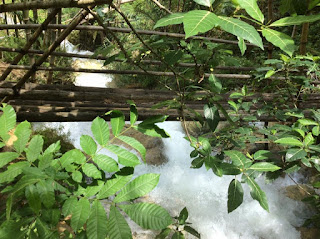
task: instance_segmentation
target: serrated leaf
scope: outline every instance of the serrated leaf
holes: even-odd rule
[[[253,18],[258,21],[262,23],[264,22],[264,16],[259,7],[257,3],[257,0],[240,0],[238,2],[241,7],[241,8],[245,9],[248,14]]]
[[[154,29],[160,27],[162,27],[170,25],[181,24],[183,21],[184,15],[186,14],[182,13],[175,13],[168,15],[165,17],[158,20],[154,27]]]
[[[58,141],[57,142],[50,145],[44,152],[44,154],[52,154],[58,152],[59,152],[60,148],[61,148],[60,141],[60,140]]]
[[[216,129],[220,120],[220,117],[218,108],[215,106],[210,105],[206,104],[204,107],[204,115],[209,126],[212,132],[214,132]]]
[[[242,56],[244,55],[247,48],[247,47],[243,38],[239,37],[238,38],[238,46],[240,50]]]
[[[106,145],[108,143],[109,139],[110,135],[109,137],[110,132],[109,131],[109,127],[106,121],[103,119],[99,117],[98,117],[94,119],[91,125],[91,129],[94,137],[98,143],[102,146]]]
[[[81,172],[77,171],[73,172],[71,176],[72,176],[72,179],[76,182],[81,183],[82,181],[82,177],[83,177]]]
[[[249,170],[250,169],[261,172],[273,172],[278,170],[281,169],[281,168],[276,165],[266,162],[258,162],[260,163],[256,163],[251,166],[250,166]]]
[[[156,116],[152,116],[146,119],[139,124],[140,125],[154,125],[156,123],[160,123],[165,121],[168,117],[168,115],[154,115]]]
[[[95,142],[92,138],[91,136],[87,135],[82,135],[80,139],[80,143],[81,147],[85,153],[91,156],[95,154],[97,150],[97,146]]]
[[[269,26],[273,27],[278,27],[294,25],[299,25],[303,23],[310,22],[308,23],[314,22],[320,20],[320,14],[316,15],[311,15],[307,16],[305,15],[301,15],[290,17],[288,17],[282,18],[274,22]]]
[[[15,149],[18,153],[22,153],[25,148],[26,145],[29,140],[31,133],[31,125],[29,122],[25,121],[24,121],[17,126],[14,133],[17,138],[17,140],[13,142],[14,147]]]
[[[14,164],[8,166],[7,170],[1,173],[0,174],[0,183],[9,182],[10,182],[16,178],[14,177],[16,177],[22,173],[22,169],[23,169],[26,167],[30,167],[30,165],[28,162],[22,161],[24,162],[18,162]]]
[[[74,209],[76,204],[77,204],[78,201],[76,197],[69,197],[64,203],[62,209],[62,214],[66,217],[72,214],[73,214]]]
[[[301,125],[305,126],[309,126],[312,125],[316,126],[320,125],[315,121],[310,119],[299,119],[298,121]]]
[[[117,176],[116,178],[107,180],[107,181],[103,187],[102,187],[97,196],[98,199],[103,199],[113,195],[120,190],[131,180],[132,176],[133,175],[128,175],[130,176]]]
[[[19,155],[18,153],[12,152],[2,152],[4,153],[0,153],[0,168],[1,168],[6,165],[10,162],[17,158]]]
[[[74,209],[72,210],[71,225],[72,229],[75,231],[79,230],[84,224],[87,220],[89,216],[90,210],[90,203],[87,198],[82,198],[74,205]]]
[[[181,211],[178,218],[178,219],[180,225],[186,224],[185,223],[188,217],[188,211],[186,207],[184,207]]]
[[[307,154],[307,153],[304,149],[298,148],[292,148],[294,149],[289,149],[286,154],[286,160],[287,162],[291,162],[302,158],[306,156]]]
[[[246,179],[247,179],[246,181],[249,186],[251,190],[251,192],[250,193],[252,198],[258,201],[262,208],[269,212],[269,208],[265,192],[263,192],[257,183],[249,176],[247,176]]]
[[[100,179],[102,178],[101,173],[97,168],[96,166],[90,163],[87,163],[83,165],[82,169],[85,174],[89,177],[91,177],[95,179]]]
[[[93,157],[93,161],[97,164],[98,167],[104,171],[110,172],[115,172],[119,170],[119,168],[117,162],[112,158],[102,154],[98,154]]]
[[[110,239],[132,239],[131,229],[125,219],[115,206],[111,205],[110,209],[109,218],[107,224],[108,235]]]
[[[243,189],[241,184],[238,180],[234,179],[230,182],[228,190],[228,213],[229,213],[233,211],[241,205],[243,201],[243,196],[244,194]]]
[[[118,156],[118,162],[124,166],[133,167],[140,164],[139,158],[134,154],[125,149],[115,145],[109,145],[105,147],[107,149]]]
[[[275,141],[275,143],[284,144],[284,145],[297,146],[303,147],[303,143],[297,139],[293,138],[285,137],[287,138],[281,138]]]
[[[2,114],[0,117],[0,137],[5,141],[7,141],[9,138],[8,134],[6,134],[16,126],[16,114],[12,106],[8,105],[4,105],[2,108],[3,113]]]
[[[131,103],[130,108],[130,124],[133,125],[134,125],[138,118],[138,114],[137,109],[135,104]]]
[[[291,57],[292,57],[294,50],[295,52],[295,47],[293,39],[289,36],[285,34],[271,29],[266,28],[262,30],[262,32],[263,36],[267,39],[266,40],[270,42],[274,45],[278,47],[285,52]]]
[[[33,211],[37,214],[38,214],[41,208],[41,202],[40,195],[35,185],[30,185],[26,187],[25,191],[25,195],[27,199],[29,205]]]
[[[123,128],[125,124],[125,118],[122,112],[118,110],[113,110],[111,113],[111,120],[112,131],[114,136],[118,136],[118,135],[121,131]]]
[[[207,7],[211,7],[212,3],[216,0],[192,0],[195,2],[199,4],[200,5],[206,6]]]
[[[98,200],[95,200],[92,205],[87,223],[86,231],[88,239],[105,239],[107,234],[107,217],[106,212],[104,208]]]
[[[211,11],[199,10],[193,10],[188,12],[184,15],[183,22],[185,34],[185,38],[189,38],[190,37],[198,34],[199,33],[204,33],[208,31],[217,26],[219,20],[216,15],[210,12]]]
[[[69,165],[75,162],[75,163],[80,164],[84,164],[86,162],[86,158],[83,153],[79,150],[78,149],[74,149],[65,153],[60,159],[61,166],[64,168]]]
[[[136,150],[140,153],[144,162],[145,162],[146,153],[146,149],[145,148],[139,141],[134,138],[128,136],[124,136],[122,135],[117,138],[119,139],[127,144]]]
[[[38,135],[35,135],[31,140],[28,146],[29,147],[25,149],[26,153],[27,159],[29,162],[33,162],[38,159],[39,156],[42,151],[44,141],[42,136]]]
[[[246,40],[262,49],[264,49],[261,37],[260,36],[254,27],[240,20],[228,17],[226,17],[218,16],[219,20],[218,24],[223,30],[243,39]]]
[[[139,124],[138,126],[134,127],[135,129],[144,134],[152,137],[169,138],[170,136],[166,131],[158,127],[157,125],[153,124]]]
[[[115,197],[114,202],[117,203],[137,198],[145,195],[154,189],[157,184],[158,184],[160,175],[151,173],[150,174],[146,174],[139,176],[125,186],[117,196]]]
[[[211,74],[209,78],[209,80],[210,90],[215,93],[219,93],[218,94],[220,93],[222,89],[222,85],[220,80],[217,77],[216,78],[214,74]]]
[[[244,156],[241,152],[234,150],[228,150],[230,151],[225,151],[225,154],[230,157],[234,165],[244,168],[247,168],[251,166],[252,162],[252,161]]]
[[[265,160],[271,157],[272,155],[272,153],[270,151],[266,150],[260,150],[256,152],[255,152],[253,156],[254,160]]]
[[[40,180],[36,185],[38,191],[40,195],[41,200],[43,204],[46,208],[51,208],[54,204],[56,202],[55,198],[54,189],[52,183],[52,181],[48,180]]]
[[[165,228],[173,222],[171,217],[169,213],[159,205],[148,203],[135,203],[137,204],[120,205],[119,207],[135,222],[140,226],[145,229],[147,229],[160,230]]]

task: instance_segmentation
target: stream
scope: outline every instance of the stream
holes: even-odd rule
[[[171,138],[163,139],[164,149],[168,162],[162,166],[138,165],[135,170],[136,175],[152,172],[161,174],[159,185],[148,195],[151,201],[158,203],[168,210],[172,216],[177,216],[181,209],[186,206],[189,212],[189,220],[194,228],[200,232],[203,239],[300,239],[300,233],[294,228],[301,225],[307,216],[307,210],[303,203],[295,201],[286,197],[283,192],[285,187],[294,183],[287,177],[278,179],[271,185],[265,184],[263,178],[257,180],[262,189],[266,192],[270,209],[270,214],[260,207],[258,202],[250,198],[250,189],[244,184],[244,202],[240,207],[231,213],[227,214],[227,197],[228,185],[234,177],[230,176],[216,177],[211,170],[207,171],[204,167],[200,169],[190,169],[191,160],[189,156],[192,149],[184,138],[184,132],[179,122],[165,122],[158,125],[170,134]],[[80,136],[84,134],[91,135],[90,122],[58,122],[56,123],[34,123],[35,129],[42,126],[53,128],[62,126],[64,132],[69,132],[71,140],[77,148],[80,148]],[[110,87],[112,82],[112,76],[104,74],[97,74],[81,73],[76,76],[75,84],[79,86]],[[89,59],[73,59],[79,67],[100,69],[104,64],[100,61]],[[78,51],[70,42],[64,42],[67,51],[87,55],[88,51]],[[153,232],[137,229],[140,236],[135,238],[154,238]],[[296,180],[299,180],[299,175],[296,175]],[[135,224],[131,221],[130,225]]]

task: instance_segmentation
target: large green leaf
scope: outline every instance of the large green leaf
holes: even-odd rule
[[[118,110],[113,110],[111,113],[111,121],[112,131],[114,136],[118,136],[118,135],[121,131],[123,128],[125,124],[125,118],[122,112]]]
[[[77,204],[78,201],[76,197],[69,197],[64,203],[62,209],[62,214],[66,217],[72,214],[76,204]]]
[[[169,138],[170,136],[166,131],[158,127],[157,125],[153,124],[139,124],[139,125],[134,127],[135,129],[144,134],[152,137]]]
[[[223,30],[228,32],[238,37],[242,38],[259,47],[262,49],[264,49],[261,37],[254,27],[240,20],[228,17],[224,17],[220,16],[218,17],[219,19],[218,24]]]
[[[0,117],[0,137],[5,141],[7,141],[9,139],[9,135],[7,133],[16,126],[16,114],[12,106],[8,105],[4,105],[2,108],[3,113],[2,114]]]
[[[97,146],[95,142],[92,138],[91,136],[87,135],[82,135],[80,139],[80,143],[81,147],[85,153],[91,156],[95,154],[97,150]]]
[[[107,217],[106,212],[104,208],[101,204],[99,200],[95,200],[92,205],[87,223],[87,229],[86,227],[87,237],[89,239],[105,239],[107,234]]]
[[[140,164],[139,158],[134,154],[125,149],[115,145],[109,145],[105,147],[107,149],[118,156],[118,162],[124,166],[133,167],[139,164]]]
[[[249,167],[251,168],[248,168],[256,171],[265,172],[273,172],[278,170],[281,169],[281,168],[273,164],[266,162],[258,162],[260,163],[256,163]]]
[[[252,162],[251,160],[244,156],[241,152],[234,150],[228,150],[230,151],[225,151],[225,154],[230,157],[231,161],[232,159],[233,164],[242,168],[247,168],[251,166]]]
[[[99,117],[98,117],[94,119],[91,126],[92,134],[93,132],[94,137],[98,143],[102,146],[106,145],[108,143],[109,139],[109,127],[106,121],[103,119]]]
[[[210,7],[215,0],[192,0],[195,2],[201,5],[208,7]]]
[[[102,178],[101,173],[94,164],[90,163],[85,163],[82,168],[83,172],[89,177],[91,177],[95,179],[100,179]]]
[[[315,126],[320,125],[315,121],[310,119],[302,118],[304,119],[299,119],[298,121],[301,125],[305,126],[309,126],[311,125]]]
[[[131,103],[130,106],[130,124],[133,125],[135,125],[133,124],[137,121],[138,117],[138,114],[136,106],[134,103]]]
[[[39,156],[42,151],[44,141],[42,136],[38,135],[35,135],[31,140],[28,146],[29,147],[25,149],[26,153],[27,159],[29,162],[33,162],[38,159]]]
[[[286,154],[286,160],[287,162],[291,162],[296,160],[304,158],[306,155],[307,157],[307,153],[304,149],[300,148],[291,148],[293,149],[289,149]]]
[[[243,196],[244,194],[243,189],[240,182],[238,180],[234,179],[233,179],[229,185],[228,192],[228,213],[230,213],[241,205],[243,201]]]
[[[285,34],[271,29],[266,28],[262,30],[262,32],[263,36],[267,39],[266,40],[270,42],[274,45],[278,47],[292,57],[294,50],[295,52],[295,47],[293,39],[289,36]]]
[[[109,218],[108,221],[107,225],[108,235],[110,239],[131,239],[132,237],[131,231],[129,226],[125,219],[122,215],[118,210],[117,208],[112,205],[110,208]]]
[[[169,213],[159,205],[148,203],[139,203],[135,204],[121,205],[119,207],[126,212],[127,215],[135,222],[140,226],[143,228],[147,229],[160,230],[165,228],[173,222],[171,217]]]
[[[83,153],[79,150],[78,149],[74,149],[65,153],[60,159],[61,166],[64,168],[72,163],[83,164],[86,162],[86,158]]]
[[[75,171],[71,173],[73,174],[71,175],[73,180],[76,182],[81,183],[83,178],[83,176],[81,172],[79,171]]]
[[[35,185],[31,184],[32,185],[27,186],[25,191],[25,195],[27,199],[28,203],[31,208],[37,215],[41,208],[41,202],[40,195]]]
[[[195,10],[187,12],[184,16],[183,21],[185,34],[185,38],[189,38],[190,37],[198,34],[199,33],[204,33],[210,30],[218,25],[219,20],[216,15],[209,11],[201,10]]]
[[[9,182],[11,182],[16,177],[21,174],[23,169],[27,167],[30,167],[30,165],[28,162],[22,161],[23,162],[18,162],[14,164],[8,166],[7,170],[1,173],[0,174],[0,183]]]
[[[254,181],[254,179],[249,176],[247,176],[246,179],[246,181],[249,186],[251,190],[251,192],[250,193],[252,198],[258,201],[262,208],[263,208],[267,211],[269,211],[269,208],[265,192],[261,190],[261,189],[258,184]]]
[[[218,94],[220,93],[222,89],[222,85],[220,80],[216,77],[215,76],[214,74],[211,74],[208,80],[209,80],[210,90],[215,93],[219,93]]]
[[[142,121],[139,125],[154,125],[156,123],[160,123],[165,121],[168,117],[168,115],[154,115],[156,116],[152,116]]]
[[[43,204],[46,208],[51,208],[54,204],[56,202],[55,197],[53,185],[51,180],[40,180],[36,185],[38,191],[40,195],[41,200]]]
[[[136,150],[141,154],[143,160],[145,161],[146,151],[145,147],[137,140],[134,138],[126,136],[121,135],[121,136],[117,137],[121,140],[132,147]]]
[[[238,2],[241,7],[241,8],[245,9],[248,14],[253,18],[262,23],[264,22],[264,16],[259,7],[257,3],[257,0],[240,0]]]
[[[115,197],[114,202],[117,203],[137,198],[145,195],[154,189],[158,183],[160,175],[151,173],[150,174],[146,174],[139,176],[125,186],[119,194]]]
[[[154,29],[160,27],[169,26],[167,25],[181,24],[183,21],[184,15],[186,14],[182,13],[175,13],[168,15],[165,17],[158,20],[154,27]]]
[[[104,171],[110,172],[114,172],[118,171],[119,168],[117,162],[112,158],[102,154],[98,154],[93,157],[93,161],[98,165],[98,167]]]
[[[256,152],[255,152],[253,156],[254,160],[265,160],[271,157],[272,155],[272,153],[270,151],[266,150],[260,150]]]
[[[316,15],[312,15],[306,16],[305,15],[299,16],[288,17],[282,18],[274,22],[269,26],[273,27],[278,27],[294,25],[299,25],[306,22],[314,22],[320,20],[320,14]]]
[[[116,178],[107,180],[107,181],[103,187],[102,187],[97,196],[98,199],[103,199],[113,195],[120,190],[131,180],[132,176],[133,175],[128,175],[130,176],[117,176]]]
[[[4,153],[0,153],[0,168],[1,168],[6,165],[10,162],[17,158],[19,155],[18,153],[12,152],[2,152]]]
[[[204,115],[209,126],[212,132],[214,132],[216,129],[220,120],[220,117],[218,108],[215,106],[206,104],[204,107]]]
[[[24,150],[26,145],[29,140],[31,133],[31,125],[29,122],[25,121],[24,121],[17,126],[14,133],[16,135],[17,139],[17,140],[13,142],[14,147],[17,152],[20,153]]]
[[[89,216],[90,210],[90,203],[87,198],[82,198],[74,205],[74,209],[72,210],[71,225],[72,229],[75,231],[79,230],[84,224],[87,220]]]
[[[286,137],[285,138],[281,138],[275,141],[275,143],[283,144],[285,145],[296,146],[303,147],[303,143],[299,140],[294,138]]]

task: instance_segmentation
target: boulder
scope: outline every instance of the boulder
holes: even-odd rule
[[[311,195],[309,194],[314,194],[315,192],[312,187],[309,186],[304,184],[300,184],[296,185],[291,185],[286,187],[285,190],[285,195],[290,198],[297,201],[301,201],[307,197]]]
[[[320,229],[316,228],[309,228],[305,227],[301,227],[296,229],[300,232],[301,239],[320,239]]]

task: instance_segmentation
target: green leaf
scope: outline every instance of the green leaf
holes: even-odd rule
[[[103,119],[99,117],[98,117],[94,119],[91,125],[91,129],[94,137],[98,143],[102,146],[104,146],[108,143],[109,139],[110,135],[109,137],[110,132],[109,131],[109,127],[106,121]]]
[[[226,17],[218,16],[219,20],[218,24],[223,30],[243,39],[246,40],[262,49],[264,49],[261,37],[254,27],[240,20],[228,17]]]
[[[130,124],[133,125],[134,125],[138,118],[138,114],[137,109],[135,104],[131,103],[130,106]]]
[[[219,20],[216,15],[210,12],[211,11],[199,10],[194,10],[187,12],[184,16],[183,21],[185,34],[185,38],[188,38],[192,36],[196,35],[199,33],[204,33],[208,31],[217,26],[217,24]]]
[[[76,171],[72,173],[72,179],[76,182],[81,183],[82,181],[82,177],[83,179],[82,173],[78,171]]]
[[[212,3],[216,0],[192,0],[195,2],[199,4],[200,5],[206,6],[207,7],[211,7]]]
[[[217,78],[216,78],[214,74],[211,74],[209,78],[209,82],[210,88],[211,91],[218,94],[220,93],[222,89],[222,85],[220,80]]]
[[[238,175],[242,173],[239,167],[233,164],[225,163],[221,163],[220,166],[223,175]]]
[[[171,239],[185,239],[184,234],[183,236],[182,232],[178,231],[176,232],[172,235]]]
[[[238,38],[238,46],[240,50],[242,56],[244,55],[247,48],[247,47],[243,38],[239,37]]]
[[[101,204],[99,200],[95,200],[92,205],[87,223],[87,229],[86,227],[87,237],[89,239],[105,239],[107,234],[107,217],[106,212],[104,208]]]
[[[62,209],[62,214],[66,217],[72,214],[73,214],[74,209],[76,205],[78,202],[77,198],[75,197],[69,197],[64,203]]]
[[[266,150],[260,150],[256,152],[255,152],[253,156],[254,160],[264,160],[269,159],[272,155],[272,153],[270,151]]]
[[[180,24],[184,21],[183,20],[185,13],[174,13],[169,15],[168,15],[165,17],[158,20],[154,27],[154,29],[160,27],[162,27],[170,25]]]
[[[24,121],[17,126],[14,133],[17,137],[17,140],[13,142],[14,147],[15,149],[19,154],[23,152],[27,143],[28,143],[31,133],[31,125],[29,122],[25,121]]]
[[[199,233],[193,228],[189,226],[184,226],[184,230],[194,236],[200,239],[200,233]]]
[[[47,154],[59,152],[60,148],[61,148],[60,141],[61,140],[57,141],[57,142],[50,145],[44,152],[44,154]]]
[[[186,207],[184,207],[181,211],[179,215],[178,220],[180,225],[184,225],[188,217],[188,212]]]
[[[314,22],[320,20],[320,14],[316,15],[308,15],[310,16],[301,15],[290,17],[288,17],[282,18],[274,22],[269,26],[273,27],[278,27],[294,25],[299,25],[303,23],[310,22],[308,23]]]
[[[19,157],[19,154],[14,152],[2,152],[4,153],[0,153],[0,168],[1,168],[6,165],[10,162]]]
[[[90,163],[86,163],[82,168],[83,172],[89,177],[91,177],[95,179],[100,179],[102,178],[101,173],[97,168],[96,166]]]
[[[14,164],[8,166],[7,170],[1,173],[0,174],[0,183],[9,182],[10,182],[16,178],[14,177],[16,177],[22,173],[22,169],[27,168],[25,167],[30,167],[30,165],[28,162],[22,161],[23,162],[18,162]]]
[[[136,150],[140,153],[144,162],[145,162],[146,153],[146,149],[145,148],[139,141],[134,138],[126,136],[125,136],[122,135],[117,138],[119,139],[127,144]]]
[[[41,202],[40,195],[35,185],[30,185],[26,187],[25,191],[25,195],[27,199],[29,205],[32,210],[37,214],[38,214],[41,208]]]
[[[173,222],[171,217],[169,213],[159,205],[148,203],[135,203],[137,204],[119,205],[119,206],[130,218],[140,226],[145,229],[147,229],[160,230],[165,228]]]
[[[89,198],[96,195],[101,189],[104,185],[104,181],[100,180],[97,180],[97,185],[95,185],[91,186],[91,185],[86,187],[85,191],[83,193],[84,196],[88,198]]]
[[[251,166],[250,166],[249,170],[250,169],[261,172],[273,172],[278,170],[281,169],[281,168],[273,164],[266,162],[258,162],[260,163],[256,163]]]
[[[154,189],[157,184],[158,184],[160,175],[151,173],[150,174],[146,174],[139,176],[125,186],[119,194],[115,197],[114,202],[117,203],[137,198],[145,195]]]
[[[293,39],[289,36],[285,34],[271,29],[266,28],[262,30],[262,32],[263,36],[267,39],[266,40],[270,42],[274,45],[278,47],[285,52],[291,57],[292,57],[294,50],[295,52],[295,47]]]
[[[289,149],[286,154],[286,160],[287,162],[291,162],[302,158],[306,156],[307,156],[307,152],[303,149],[299,148],[292,148],[294,149]]]
[[[75,231],[79,230],[84,224],[87,220],[89,216],[90,210],[90,203],[87,198],[82,198],[75,204],[74,205],[74,209],[72,210],[71,225],[72,229]]]
[[[93,160],[97,165],[98,167],[104,171],[110,172],[115,172],[119,170],[119,168],[117,162],[112,158],[105,155],[100,154],[93,156]]]
[[[241,7],[241,8],[245,9],[248,14],[253,18],[258,21],[262,23],[264,22],[264,16],[259,7],[257,3],[257,0],[240,0],[238,2]]]
[[[285,145],[296,146],[303,147],[303,143],[297,139],[293,138],[285,137],[287,138],[281,138],[275,141],[275,143],[283,144]]]
[[[118,136],[118,135],[121,131],[123,128],[125,124],[125,117],[121,111],[117,110],[113,110],[111,113],[111,121],[112,131],[114,136]]]
[[[95,154],[97,150],[97,146],[94,140],[88,135],[82,135],[80,139],[80,143],[81,147],[85,153],[91,156]]]
[[[302,158],[301,161],[305,166],[311,168],[312,166],[311,162],[306,158]]]
[[[175,64],[184,56],[184,52],[181,50],[172,50],[174,51],[169,51],[169,53],[167,53],[164,57],[165,63],[166,61],[169,65],[173,65]]]
[[[309,132],[306,136],[304,140],[305,147],[306,146],[308,146],[314,143],[315,141],[314,137],[313,137],[311,132]]]
[[[0,137],[5,141],[7,141],[8,140],[10,136],[7,133],[11,130],[16,126],[16,114],[12,106],[8,105],[4,105],[2,108],[3,113],[2,114],[0,117]]]
[[[246,181],[249,186],[251,190],[251,192],[250,193],[252,198],[258,201],[262,208],[269,212],[269,209],[267,200],[265,192],[263,192],[257,183],[249,176],[247,176],[246,179],[247,179]]]
[[[113,195],[120,190],[131,180],[132,176],[133,175],[128,175],[130,176],[117,176],[116,178],[107,180],[107,181],[103,187],[102,187],[97,196],[97,199],[103,199]]]
[[[204,162],[204,158],[202,157],[198,157],[194,159],[191,163],[192,167],[191,165],[191,168],[200,168],[202,167]]]
[[[319,124],[313,120],[309,119],[305,119],[306,118],[302,119],[299,119],[298,121],[301,125],[306,126],[314,125],[315,126],[319,126]]]
[[[51,208],[54,204],[56,202],[55,197],[53,185],[51,180],[40,180],[36,185],[38,193],[39,192],[41,200],[43,204],[46,208]]]
[[[252,162],[252,161],[244,156],[241,152],[234,150],[228,150],[230,151],[225,151],[225,154],[230,157],[234,165],[244,168],[247,168],[251,166]]]
[[[86,158],[83,153],[79,150],[78,149],[74,149],[65,153],[60,159],[61,166],[64,168],[72,163],[83,164],[86,162]]]
[[[169,228],[165,228],[167,229],[163,229],[155,238],[156,239],[166,239],[169,234],[171,233],[171,229]]]
[[[107,227],[108,235],[110,239],[132,239],[132,236],[130,228],[128,224],[125,219],[115,206],[111,205],[110,210],[108,223],[107,221]]]
[[[319,136],[320,132],[320,126],[316,126],[312,128],[312,132],[314,136]]]
[[[110,145],[106,146],[106,150],[107,149],[118,156],[118,162],[123,165],[126,166],[131,167],[135,167],[135,166],[140,164],[139,158],[134,154],[125,149],[115,145]]]
[[[204,107],[204,115],[209,126],[212,132],[214,132],[216,129],[220,120],[220,117],[218,108],[215,106],[210,105],[206,104]]]
[[[6,204],[6,220],[10,220],[12,207],[13,201],[13,194],[10,194],[7,199]]]
[[[234,179],[230,182],[228,190],[228,213],[230,213],[241,205],[243,201],[243,196],[244,194],[243,189],[240,182],[238,180]]]
[[[265,75],[264,79],[265,77],[265,79],[269,78],[275,74],[276,72],[273,70],[269,70]]]
[[[142,124],[137,125],[139,126],[134,127],[135,129],[144,134],[152,137],[169,138],[170,136],[166,131],[160,128],[156,125],[152,124],[146,124],[148,125]]]
[[[25,149],[26,153],[27,159],[29,162],[33,162],[38,159],[39,156],[42,151],[44,141],[42,136],[38,135],[37,135],[33,137],[30,142],[28,148]]]
[[[168,115],[154,115],[156,116],[152,116],[146,119],[139,124],[140,125],[154,125],[156,123],[160,123],[165,121],[168,117]]]

